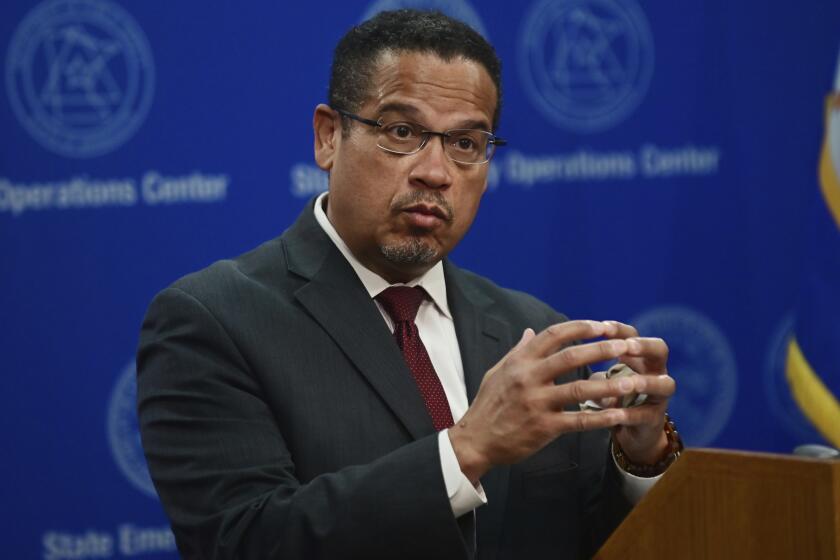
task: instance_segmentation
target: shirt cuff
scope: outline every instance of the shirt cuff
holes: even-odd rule
[[[453,513],[456,518],[469,512],[482,505],[487,503],[486,495],[480,483],[474,487],[467,477],[462,472],[450,440],[448,436],[448,430],[444,430],[438,433],[438,442],[441,467],[447,493]]]
[[[610,452],[613,462],[615,467],[621,475],[622,479],[622,490],[625,496],[633,505],[637,504],[662,476],[661,474],[653,477],[640,477],[629,473],[620,467],[617,462],[614,454]]]

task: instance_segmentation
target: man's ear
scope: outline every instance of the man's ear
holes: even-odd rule
[[[317,165],[323,170],[328,171],[331,169],[336,151],[337,145],[340,141],[341,129],[338,124],[338,116],[328,105],[320,104],[316,106],[313,118],[314,142],[314,154]]]

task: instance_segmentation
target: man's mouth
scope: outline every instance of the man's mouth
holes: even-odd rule
[[[407,218],[410,224],[416,227],[426,229],[433,228],[450,221],[448,213],[441,207],[433,204],[417,203],[404,207],[401,211]]]
[[[403,209],[404,212],[407,212],[436,217],[444,221],[449,221],[449,215],[440,207],[436,205],[424,204],[414,204]]]

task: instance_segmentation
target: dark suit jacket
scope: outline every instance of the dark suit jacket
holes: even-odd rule
[[[494,469],[481,480],[490,503],[456,520],[452,515],[441,471],[436,434],[419,393],[388,328],[354,271],[316,222],[311,203],[286,233],[235,259],[220,262],[180,280],[156,296],[143,323],[138,354],[138,396],[141,433],[151,473],[184,558],[469,558],[477,553],[480,558],[575,558],[590,555],[628,510],[614,467],[604,468],[608,457],[606,432],[564,435],[521,464]],[[564,318],[533,297],[499,287],[446,261],[444,265],[448,295],[462,357],[469,400],[473,399],[484,373],[510,349],[526,326],[539,330]]]

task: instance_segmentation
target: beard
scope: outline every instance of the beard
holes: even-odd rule
[[[385,259],[394,264],[409,265],[423,265],[436,263],[439,259],[439,252],[419,237],[411,237],[401,242],[396,244],[380,246],[380,250]]]

